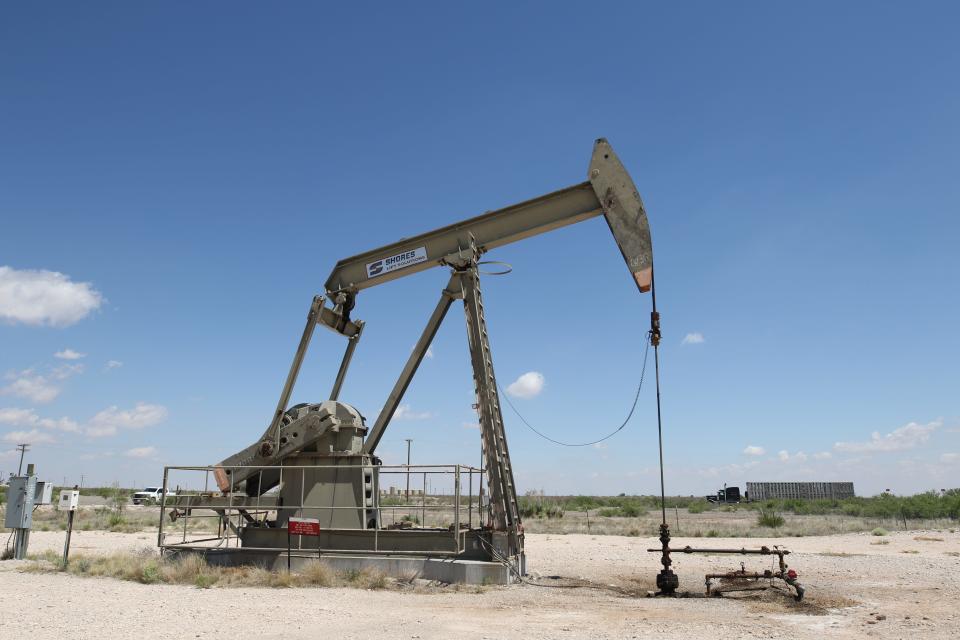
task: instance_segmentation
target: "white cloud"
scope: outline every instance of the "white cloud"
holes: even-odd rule
[[[702,333],[698,332],[692,332],[686,334],[682,340],[681,344],[685,345],[692,344],[701,344],[705,342],[705,339]]]
[[[752,460],[743,464],[734,463],[726,465],[707,467],[698,467],[692,471],[705,478],[730,477],[740,477],[746,472],[760,465],[760,461]]]
[[[58,419],[43,418],[39,417],[36,413],[29,409],[9,408],[2,408],[0,411],[0,424],[8,424],[13,426],[34,427],[39,427],[67,432],[80,432],[80,427],[76,422],[67,417],[62,417]]]
[[[17,270],[7,266],[0,266],[0,320],[13,324],[19,323],[36,326],[65,327],[76,323],[101,306],[104,297],[89,283],[72,282],[69,277],[61,273],[44,270]]]
[[[52,402],[60,393],[61,389],[56,382],[65,380],[84,371],[84,365],[79,363],[66,363],[52,369],[46,374],[41,374],[32,369],[8,372],[5,377],[10,383],[0,388],[0,395],[7,395],[25,398],[35,403],[42,404]]]
[[[394,413],[393,418],[401,420],[424,420],[432,417],[432,413],[428,412],[415,412],[409,404],[400,404]]]
[[[83,454],[77,457],[81,460],[93,460],[105,458],[110,458],[114,456],[114,452],[110,451],[100,451],[96,452]]]
[[[506,390],[509,395],[516,397],[528,399],[539,395],[545,386],[545,378],[540,372],[532,371],[523,374],[508,386]]]
[[[106,365],[106,369],[109,370],[119,368],[123,366],[123,362],[116,360],[109,360]]]
[[[18,431],[10,432],[2,436],[2,440],[6,442],[19,444],[20,443],[40,444],[47,443],[51,443],[56,442],[54,438],[46,432],[42,432],[36,429],[28,431]]]
[[[790,455],[787,450],[780,450],[777,455],[778,459],[782,462],[805,462],[808,458],[807,454],[802,451],[797,452],[796,454]]]
[[[69,348],[64,349],[64,350],[56,352],[53,356],[59,359],[70,360],[75,360],[80,359],[86,356],[86,354],[78,352]]]
[[[752,456],[761,456],[765,455],[766,451],[763,447],[750,445],[743,450],[744,454]]]
[[[833,456],[832,455],[831,453],[827,451],[823,451],[814,454],[814,458],[818,460],[822,460],[829,459]]]
[[[945,453],[940,456],[940,462],[947,464],[952,464],[960,462],[960,453]]]
[[[14,426],[19,426],[30,423],[39,418],[31,410],[15,408],[0,408],[0,423],[13,425]]]
[[[943,420],[939,419],[924,425],[913,422],[898,428],[883,436],[877,431],[872,432],[870,441],[852,442],[835,442],[834,450],[848,452],[882,452],[901,451],[911,449],[928,441],[932,433],[943,425]]]
[[[98,413],[89,421],[85,432],[88,436],[95,437],[114,435],[120,429],[136,430],[156,425],[164,420],[168,413],[167,409],[161,405],[142,403],[136,403],[135,408],[128,410],[121,410],[116,406],[109,407]]]
[[[123,456],[134,458],[146,458],[153,457],[157,451],[155,447],[151,446],[147,446],[145,447],[139,447],[130,449],[125,452]]]
[[[4,377],[11,382],[0,389],[0,395],[9,395],[26,398],[33,402],[40,404],[48,403],[54,400],[60,393],[60,388],[54,384],[45,376],[36,373],[30,369],[17,372],[11,372]]]
[[[57,380],[65,380],[75,375],[78,375],[84,372],[85,366],[81,363],[76,363],[72,364],[66,363],[51,369],[50,377]]]

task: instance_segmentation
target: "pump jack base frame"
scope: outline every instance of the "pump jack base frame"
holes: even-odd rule
[[[409,580],[412,575],[420,579],[449,583],[480,585],[508,585],[517,582],[513,571],[501,562],[481,559],[484,553],[472,553],[467,549],[461,556],[442,556],[429,554],[389,553],[372,554],[359,549],[354,553],[343,552],[331,553],[304,548],[291,550],[289,555],[290,567],[294,573],[319,560],[335,571],[374,570],[392,578]],[[275,571],[286,571],[288,564],[287,548],[241,547],[215,548],[170,544],[162,548],[163,557],[173,559],[200,554],[210,565],[226,567],[256,566]],[[449,543],[449,531],[403,530],[394,531],[380,530],[377,534],[382,545],[390,535],[402,536],[408,549],[414,538],[422,538],[424,549],[436,548],[441,538]],[[478,535],[489,539],[489,532],[474,530],[463,532],[468,539],[473,538],[474,542],[467,546],[482,552],[483,546],[474,541]],[[373,539],[374,531],[350,530],[348,536]]]

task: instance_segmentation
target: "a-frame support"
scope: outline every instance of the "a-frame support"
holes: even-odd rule
[[[507,444],[484,311],[476,260],[471,258],[456,265],[436,307],[421,335],[365,442],[363,452],[370,454],[374,452],[454,299],[463,300],[474,381],[488,491],[488,524],[490,528],[507,535],[506,546],[500,550],[509,557],[523,556],[522,532],[513,473]]]

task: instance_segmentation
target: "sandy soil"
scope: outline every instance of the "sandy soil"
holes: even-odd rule
[[[18,616],[10,600],[0,610],[0,638],[198,638],[240,636],[250,638],[443,638],[748,638],[958,638],[960,627],[960,532],[898,532],[883,538],[862,534],[777,540],[676,538],[675,545],[732,547],[782,543],[794,552],[789,558],[809,592],[802,604],[774,592],[716,599],[655,599],[626,597],[612,590],[547,588],[524,585],[490,588],[479,594],[440,588],[436,593],[342,589],[230,589],[141,584],[104,579],[21,572],[22,562],[0,562],[0,592],[27,604]],[[527,534],[529,567],[533,575],[576,577],[621,587],[651,588],[659,559],[644,549],[658,545],[654,539],[608,536]],[[154,535],[75,532],[72,553],[92,554],[154,546]],[[705,571],[737,569],[741,556],[678,556],[675,566],[683,589],[701,593]],[[34,532],[30,551],[62,550],[62,532]],[[769,567],[769,558],[746,559],[748,569]],[[926,535],[943,541],[914,539]]]

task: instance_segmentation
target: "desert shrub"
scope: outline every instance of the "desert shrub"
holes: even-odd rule
[[[542,506],[538,501],[523,497],[518,500],[519,515],[523,518],[530,519],[528,518],[538,517],[542,510]]]
[[[305,581],[312,586],[328,587],[333,585],[336,580],[335,572],[327,565],[318,561],[312,561],[304,567],[301,573]]]
[[[619,506],[602,508],[597,510],[597,515],[604,517],[639,517],[647,514],[647,510],[634,503],[626,503]]]
[[[758,514],[757,521],[758,526],[772,528],[779,528],[785,524],[785,519],[775,511],[761,509]]]
[[[217,576],[212,574],[200,573],[196,575],[194,582],[195,586],[202,589],[210,588],[212,586],[217,582]]]
[[[363,588],[376,590],[385,588],[389,585],[389,581],[385,574],[381,572],[372,570],[362,570],[361,573],[362,578],[361,580]]]
[[[206,562],[202,557],[191,554],[163,562],[161,568],[161,573],[164,582],[176,584],[188,584],[192,583],[197,575],[206,569]]]
[[[360,577],[360,571],[356,569],[349,569],[342,571],[338,574],[341,579],[348,583],[355,583],[359,581]]]
[[[856,517],[863,515],[863,510],[862,506],[857,504],[852,503],[842,504],[841,513],[844,515]]]
[[[609,506],[605,499],[592,496],[574,496],[563,499],[563,508],[567,511],[578,511],[582,512],[607,506]]]
[[[639,517],[647,514],[647,510],[635,503],[629,503],[621,506],[620,508],[622,517]]]
[[[563,518],[564,514],[564,511],[561,506],[557,505],[550,505],[544,512],[547,518]]]
[[[522,518],[562,518],[564,513],[564,509],[562,505],[550,500],[546,500],[540,495],[535,497],[524,497],[519,499],[519,513]]]
[[[688,504],[687,509],[689,514],[697,514],[702,513],[713,508],[712,504],[705,500],[697,500]]]
[[[75,559],[70,561],[69,567],[72,572],[82,575],[88,573],[90,569],[91,563],[90,559],[85,556],[80,556]]]
[[[159,582],[161,578],[160,570],[156,562],[151,561],[143,565],[140,574],[140,579],[139,581],[145,584],[151,584]]]
[[[885,536],[889,534],[889,531],[881,527],[876,527],[878,528],[873,529],[871,533],[875,536]]]
[[[270,572],[269,586],[277,588],[288,588],[296,586],[297,580],[297,576],[289,572],[279,571],[279,572]]]

